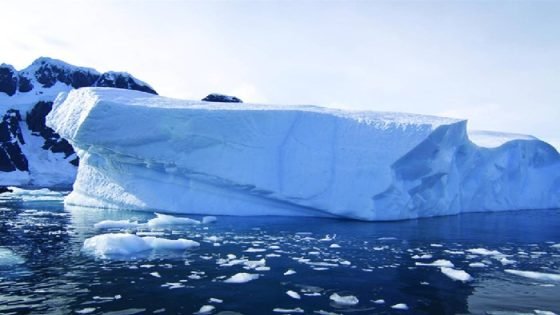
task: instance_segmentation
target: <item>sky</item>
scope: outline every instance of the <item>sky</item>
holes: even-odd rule
[[[238,1],[78,1],[18,1],[0,1],[2,39],[0,43],[0,61],[22,69],[39,56],[47,56],[101,71],[126,71],[147,82],[161,95],[178,98],[200,99],[212,92],[236,95],[246,102],[280,104],[309,104],[356,110],[394,111],[447,116],[468,119],[470,129],[496,130],[534,135],[560,148],[560,20],[560,1]]]

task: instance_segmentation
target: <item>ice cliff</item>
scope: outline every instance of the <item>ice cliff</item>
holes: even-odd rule
[[[512,137],[505,134],[478,133],[478,137],[485,146],[475,144],[468,137],[465,120],[396,113],[366,112],[351,112],[308,106],[270,106],[249,104],[175,100],[141,92],[103,88],[83,88],[59,96],[47,118],[47,124],[73,145],[81,161],[73,191],[65,203],[85,206],[158,210],[167,212],[240,215],[290,215],[340,217],[367,220],[392,220],[479,211],[490,211],[560,207],[560,155],[551,145],[531,137]]]

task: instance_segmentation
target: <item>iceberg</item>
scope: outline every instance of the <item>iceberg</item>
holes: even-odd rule
[[[141,92],[106,88],[83,88],[58,95],[46,124],[71,143],[80,159],[77,177],[71,194],[66,197],[65,204],[93,207],[135,209],[164,212],[215,215],[271,215],[332,217],[365,220],[396,220],[479,211],[560,208],[560,155],[552,146],[536,138],[486,132],[477,134],[482,143],[477,144],[469,139],[466,120],[410,114],[381,112],[356,112],[310,106],[285,106],[177,100]]]

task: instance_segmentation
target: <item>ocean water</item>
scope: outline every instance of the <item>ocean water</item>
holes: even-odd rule
[[[211,314],[498,314],[522,313],[536,314],[540,311],[560,313],[560,222],[560,210],[479,213],[396,222],[374,223],[325,219],[272,217],[217,217],[217,222],[205,224],[106,230],[94,228],[94,224],[103,220],[133,219],[143,223],[153,218],[155,213],[63,207],[64,193],[44,191],[0,195],[0,314],[191,314],[206,310]],[[184,238],[200,242],[199,248],[184,250],[150,250],[126,256],[96,256],[81,249],[85,239],[109,232],[126,232],[172,239]],[[435,266],[422,266],[439,260],[439,264],[454,264],[453,269],[465,271],[473,279],[464,282],[451,278]],[[239,273],[258,275],[256,279],[243,283],[229,283],[225,280]],[[346,304],[330,299],[336,294],[354,303]],[[533,278],[516,271],[534,271]]]

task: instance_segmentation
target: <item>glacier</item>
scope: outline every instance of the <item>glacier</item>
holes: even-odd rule
[[[80,159],[77,177],[72,191],[65,199],[66,204],[93,207],[132,209],[178,213],[221,215],[268,215],[313,216],[369,220],[396,220],[479,211],[560,208],[560,156],[554,147],[534,137],[488,132],[473,133],[473,142],[469,137],[466,120],[410,114],[382,112],[356,112],[310,106],[285,106],[177,100],[141,92],[106,88],[83,88],[58,95],[45,123],[70,142]]]

